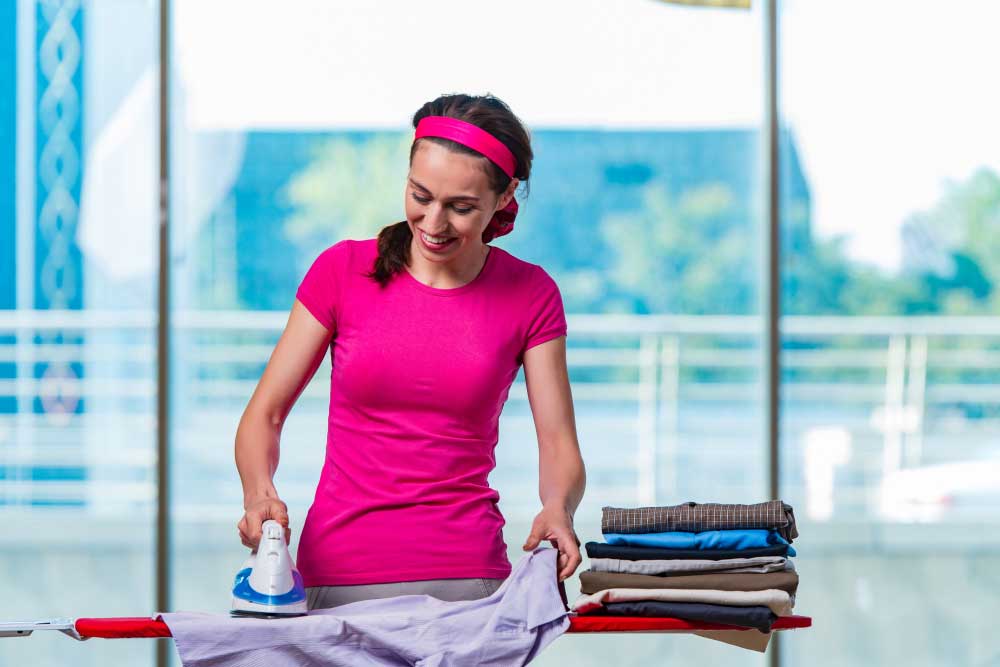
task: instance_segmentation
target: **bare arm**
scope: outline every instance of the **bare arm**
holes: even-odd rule
[[[264,519],[273,518],[288,527],[287,509],[281,501],[273,483],[273,476],[278,466],[280,433],[285,420],[292,407],[317,370],[325,355],[332,335],[297,299],[293,305],[286,326],[244,411],[236,433],[235,458],[243,486],[245,515],[238,525],[243,544],[254,548],[259,541]]]
[[[583,496],[586,483],[586,474],[576,433],[575,418],[567,367],[565,337],[559,337],[531,348],[525,352],[524,363],[525,379],[539,446],[539,491],[543,509],[535,519],[529,537],[524,546],[526,550],[534,549],[541,539],[549,539],[559,550],[560,580],[573,574],[580,563],[579,541],[573,529],[573,516]]]

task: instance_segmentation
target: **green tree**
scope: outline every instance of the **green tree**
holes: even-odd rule
[[[945,260],[942,267],[917,266],[905,272],[905,279],[915,282],[917,294],[900,304],[905,312],[921,312],[963,315],[1000,313],[1000,197],[1000,175],[987,168],[980,168],[966,181],[950,183],[940,201],[928,210],[915,213],[906,223],[911,231],[919,229]]]
[[[296,212],[284,222],[284,233],[289,240],[300,248],[323,248],[343,238],[373,238],[382,227],[404,219],[404,186],[408,170],[409,149],[412,138],[404,133],[354,134],[334,136],[320,145],[312,162],[289,182],[285,195]]]
[[[603,310],[646,313],[721,314],[744,314],[755,310],[756,264],[747,259],[756,255],[753,228],[749,223],[734,225],[732,221],[738,218],[739,200],[725,182],[704,183],[673,198],[662,184],[654,183],[644,189],[641,208],[634,212],[610,214],[595,222],[601,239],[611,258],[604,277],[609,304]]]

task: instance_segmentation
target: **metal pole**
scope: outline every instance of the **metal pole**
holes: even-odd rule
[[[656,504],[657,484],[657,376],[658,372],[657,361],[658,335],[645,335],[640,340],[639,354],[638,423],[637,479],[638,491],[638,503],[644,507]]]
[[[765,175],[766,190],[764,219],[766,227],[764,234],[762,289],[764,296],[763,313],[765,321],[764,360],[765,368],[766,440],[768,448],[768,463],[767,474],[770,499],[780,498],[780,452],[779,448],[780,424],[780,303],[781,293],[780,270],[781,249],[780,242],[780,204],[778,74],[778,51],[777,0],[767,0],[764,4],[765,72],[764,80],[765,92],[764,152],[766,160]],[[779,632],[774,634],[769,653],[770,667],[781,667]]]
[[[170,507],[169,446],[169,353],[170,313],[169,290],[170,282],[169,189],[169,126],[170,0],[159,0],[159,195],[158,238],[159,248],[157,347],[157,511],[156,534],[156,607],[160,612],[170,611],[170,556],[171,550],[169,513]],[[156,641],[156,667],[168,667],[171,655],[169,639]]]
[[[19,0],[15,10],[16,36],[15,56],[16,78],[16,139],[15,143],[16,251],[15,260],[16,312],[29,312],[35,310],[36,236],[37,214],[36,188],[37,174],[36,168],[37,90],[38,53],[36,15],[37,11],[36,3],[29,0]],[[35,329],[15,327],[16,344],[15,357],[17,365],[16,388],[15,449],[21,462],[34,447],[38,435],[32,424],[34,393],[32,387],[35,376]],[[12,507],[17,507],[25,501],[26,487],[19,485],[6,485],[9,489],[3,494]],[[20,479],[24,473],[21,465],[14,468],[15,479]]]

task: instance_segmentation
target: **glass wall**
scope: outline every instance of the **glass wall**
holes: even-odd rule
[[[536,160],[515,232],[494,242],[521,259],[540,264],[558,281],[569,317],[568,356],[581,445],[588,468],[588,493],[575,518],[581,541],[599,541],[602,505],[666,504],[690,500],[756,502],[766,497],[766,456],[762,442],[758,289],[760,233],[761,17],[759,11],[700,10],[655,3],[513,2],[499,12],[460,2],[425,2],[417,17],[408,2],[295,4],[277,12],[242,4],[178,1],[173,12],[172,202],[175,239],[172,451],[174,456],[175,608],[228,611],[230,582],[246,554],[234,527],[242,515],[242,491],[231,453],[237,424],[289,313],[298,282],[318,253],[342,238],[373,238],[382,227],[402,219],[412,114],[426,101],[448,92],[493,93],[508,103],[531,129]],[[499,491],[510,560],[514,563],[539,509],[536,437],[522,377],[518,377],[504,411],[492,485]],[[293,550],[317,483],[324,456],[330,368],[326,359],[284,425],[277,489],[291,510]],[[762,657],[712,642],[651,635],[631,639],[625,656],[618,636],[562,639],[541,657],[539,665],[599,659],[637,665],[666,660],[762,665]],[[576,578],[566,582],[571,597],[579,591]]]
[[[275,10],[264,4],[173,0],[170,112],[172,594],[173,609],[227,612],[233,576],[247,554],[237,535],[243,496],[232,453],[237,424],[287,319],[297,284],[318,253],[343,238],[365,239],[402,217],[412,113],[442,92],[493,93],[507,102],[531,130],[536,161],[514,233],[493,242],[521,259],[541,265],[557,280],[569,318],[568,362],[589,487],[575,521],[581,541],[600,540],[601,506],[763,501],[768,492],[761,357],[764,65],[763,2],[749,10],[682,6],[659,1],[506,3],[502,13],[457,0],[366,3],[301,2]],[[815,628],[782,636],[782,664],[993,664],[1000,646],[987,623],[1000,612],[990,573],[1000,562],[1000,235],[1000,152],[994,126],[1000,107],[991,65],[1000,57],[992,31],[1000,16],[990,3],[820,3],[786,0],[780,4],[781,496],[795,506],[800,528],[798,613],[814,616]],[[9,531],[0,559],[3,618],[146,615],[155,611],[158,3],[143,1],[13,0],[0,3],[0,516]],[[512,562],[538,509],[537,442],[522,376],[505,404],[491,483],[498,492]],[[277,488],[291,510],[293,552],[324,461],[330,368],[327,357],[284,425]],[[700,639],[667,635],[561,638],[538,661],[763,665],[767,657]],[[39,632],[28,641],[0,640],[0,664],[152,665],[152,642],[74,642],[60,635]]]
[[[996,142],[1000,95],[991,83],[1000,52],[992,30],[1000,21],[1000,8],[993,3],[820,3],[782,2],[780,75],[783,120],[788,130],[782,185],[787,197],[804,180],[811,207],[783,206],[783,363],[782,486],[797,508],[804,538],[799,560],[803,610],[815,609],[817,628],[785,642],[784,664],[816,663],[889,665],[992,664],[1000,652],[990,621],[1000,613],[993,572],[1000,563],[1000,328],[1000,144]]]
[[[154,606],[155,429],[155,325],[157,165],[157,2],[12,1],[0,3],[0,522],[4,528],[0,566],[0,595],[3,620],[63,617],[147,615]],[[58,633],[37,633],[28,640],[0,639],[0,663],[7,665],[72,664],[77,665],[152,664],[153,646],[144,642],[75,642]]]

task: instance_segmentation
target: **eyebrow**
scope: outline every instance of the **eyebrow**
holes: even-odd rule
[[[458,195],[448,199],[453,200],[466,200],[479,202],[479,198],[475,196],[467,195]],[[407,179],[414,185],[430,194],[430,190],[412,178]]]

